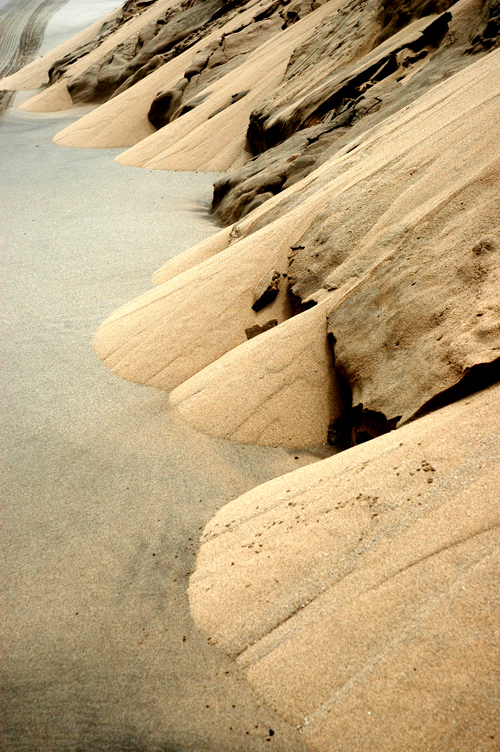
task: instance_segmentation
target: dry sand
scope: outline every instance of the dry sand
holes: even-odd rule
[[[103,22],[102,14],[109,10],[113,10],[117,3],[111,2],[89,3],[82,14],[80,0],[69,0],[57,14],[57,19],[48,24],[43,39],[43,45],[36,59],[10,75],[0,79],[0,89],[21,90],[31,90],[38,89],[48,83],[48,71],[54,62],[73,50],[77,47],[90,41],[98,32]],[[23,18],[13,2],[15,17],[20,20],[16,23],[20,33],[29,17]],[[78,25],[84,27],[75,34],[71,34],[75,27],[75,10],[81,20]],[[111,11],[106,18],[114,18],[115,13]],[[14,44],[19,42],[14,37]]]
[[[145,78],[129,89],[105,103],[60,132],[55,137],[56,142],[66,146],[77,148],[100,148],[132,146],[156,132],[149,120],[147,116],[152,101],[159,91],[175,85],[183,76],[197,52],[203,49],[212,41],[219,38],[222,34],[231,32],[243,22],[252,18],[258,7],[258,2],[247,11],[237,15],[223,27],[204,38],[180,55]]]
[[[268,445],[311,446],[326,441],[329,421],[341,411],[342,397],[332,379],[331,364],[325,358],[327,319],[337,341],[337,360],[345,359],[359,378],[352,377],[355,402],[388,416],[409,417],[434,395],[456,383],[457,373],[451,353],[461,353],[467,341],[467,366],[496,358],[495,316],[469,317],[467,312],[494,309],[497,263],[495,253],[488,261],[489,282],[478,289],[472,280],[475,242],[494,233],[497,211],[497,131],[486,126],[498,118],[500,98],[500,52],[493,52],[428,92],[424,96],[371,131],[361,143],[342,150],[318,170],[260,207],[238,226],[239,240],[224,229],[155,274],[156,288],[120,308],[101,325],[95,339],[95,351],[116,374],[132,381],[171,391],[196,374],[196,379],[175,392],[171,398],[194,428],[218,437]],[[253,293],[260,279],[269,269],[300,277],[299,264],[312,280],[309,289],[297,288],[302,300],[310,295],[326,304],[322,312],[301,321],[292,320],[286,279],[282,276],[279,295],[273,303],[257,313],[252,310]],[[344,261],[329,275],[310,255],[288,267],[290,248],[313,242],[320,229],[332,249],[351,248]],[[469,323],[451,323],[441,346],[436,344],[436,331],[423,328],[423,319],[432,321],[436,298],[449,300],[454,316]],[[386,324],[397,313],[402,317],[407,315],[393,339],[413,337],[412,343],[383,359]],[[305,200],[282,217],[251,234],[252,226],[266,213],[302,194]],[[387,286],[392,308],[379,321],[377,313],[390,303],[369,303],[375,293],[367,293],[375,274],[383,275],[377,287]],[[248,343],[246,329],[275,320],[278,328]],[[430,277],[416,288],[420,315],[414,314],[413,283],[421,273]],[[455,268],[469,275],[466,285],[456,283]],[[405,275],[409,282],[391,288],[396,274]],[[367,338],[365,322],[373,318],[375,322]],[[485,128],[485,137],[479,142],[472,135]]]
[[[371,751],[396,752],[497,750],[500,731],[500,667],[498,637],[500,438],[499,408],[500,389],[497,385],[390,433],[311,466],[265,484],[224,507],[207,526],[190,585],[190,604],[196,622],[216,644],[246,668],[251,684],[292,723],[300,727],[310,748],[319,752]]]
[[[149,274],[169,255],[183,250],[214,231],[205,215],[213,176],[138,172],[112,163],[116,152],[66,151],[50,143],[54,132],[71,121],[60,115],[56,121],[15,109],[0,127],[3,255],[3,372],[4,534],[3,543],[4,605],[1,630],[5,654],[2,670],[3,702],[2,751],[125,750],[268,750],[268,729],[274,729],[273,746],[285,752],[305,749],[297,734],[258,701],[236,668],[198,634],[189,614],[186,591],[201,529],[219,507],[254,485],[315,459],[312,455],[244,448],[204,438],[174,420],[165,395],[126,384],[110,375],[91,352],[92,333],[100,320],[121,303],[147,288]]]
[[[21,110],[36,112],[53,112],[72,108],[72,101],[66,86],[67,77],[75,76],[87,69],[92,64],[113,51],[120,44],[136,33],[149,21],[155,20],[158,15],[173,4],[175,0],[160,0],[137,17],[133,17],[108,37],[94,50],[71,65],[65,75],[53,85],[37,94],[21,105]],[[47,72],[55,59],[60,58],[86,41],[92,30],[93,36],[108,17],[103,17],[91,29],[80,31],[76,37],[63,43],[29,66],[29,70],[19,72],[16,76],[2,81],[2,86],[18,89],[38,88],[47,81]]]
[[[122,155],[117,159],[120,163],[152,169],[177,170],[201,170],[224,171],[241,166],[251,155],[246,146],[246,134],[249,115],[256,105],[280,83],[286,70],[290,56],[295,48],[308,38],[325,17],[342,5],[345,0],[331,0],[313,12],[256,49],[244,64],[210,87],[212,94],[208,99],[182,118],[171,123]],[[209,117],[235,93],[249,90],[248,94],[238,102],[214,117]]]
[[[25,174],[10,172],[6,206],[14,216],[11,273],[36,235],[44,259],[8,278],[13,300],[6,307],[14,367],[6,376],[16,413],[7,429],[13,466],[25,468],[12,484],[7,551],[12,560],[24,555],[24,569],[9,584],[7,595],[15,604],[7,619],[10,748],[16,749],[19,719],[34,710],[25,741],[48,733],[54,750],[70,739],[81,749],[257,749],[271,745],[288,750],[391,752],[474,752],[499,748],[498,576],[499,389],[497,385],[317,464],[320,454],[231,445],[222,440],[289,447],[319,444],[342,412],[346,396],[334,370],[327,334],[334,336],[336,364],[349,376],[355,406],[410,419],[425,401],[460,378],[469,366],[494,362],[498,349],[498,137],[500,52],[491,53],[384,121],[300,182],[264,204],[237,225],[209,236],[206,224],[187,252],[167,261],[152,277],[156,286],[110,314],[93,341],[97,353],[115,373],[131,381],[173,392],[170,397],[110,381],[88,356],[89,331],[74,310],[82,304],[90,321],[102,313],[102,302],[123,294],[121,271],[132,287],[146,282],[136,256],[154,227],[170,234],[181,209],[177,203],[168,228],[158,196],[124,192],[128,177],[143,188],[172,186],[178,202],[188,181],[203,186],[203,177],[151,172],[155,169],[229,169],[245,160],[246,106],[273,88],[290,49],[312,29],[321,7],[214,85],[215,97],[118,157],[120,165],[104,166],[97,151],[61,153],[45,139],[42,146],[56,171],[65,202],[74,197],[80,213],[75,226],[85,243],[65,257],[52,221],[60,209],[37,186],[37,160],[23,159]],[[56,139],[69,145],[106,146],[111,111],[119,115],[118,139],[143,135],[149,80],[62,130]],[[246,102],[209,119],[212,106],[242,84],[253,90]],[[14,208],[26,183],[33,187],[34,233]],[[236,661],[236,667],[211,651],[190,620],[184,591],[190,574],[190,612],[208,640]],[[259,312],[252,306],[271,279],[277,296]],[[288,283],[303,301],[317,304],[294,317]],[[97,206],[112,206],[117,215],[96,228]],[[244,682],[244,676],[282,720],[263,708]],[[313,251],[328,239],[333,261]],[[193,574],[197,536],[214,512],[204,531]],[[124,103],[135,104],[127,132]],[[444,300],[451,301],[443,320],[435,321]],[[101,255],[124,232],[114,254]],[[75,237],[59,220],[59,237]],[[60,283],[68,264],[72,286]],[[62,697],[67,711],[53,721]],[[429,281],[415,292],[410,280]],[[139,174],[123,164],[150,167]],[[247,342],[256,327],[267,331]],[[42,96],[34,106],[54,106]],[[173,80],[177,67],[164,67]],[[41,635],[36,644],[24,635]]]

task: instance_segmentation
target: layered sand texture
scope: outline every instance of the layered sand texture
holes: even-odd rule
[[[500,53],[495,52],[464,70],[373,130],[366,139],[337,155],[317,171],[261,207],[238,228],[245,236],[238,240],[225,230],[156,275],[158,282],[186,266],[186,270],[116,312],[98,331],[95,342],[97,354],[120,376],[169,391],[197,373],[196,380],[176,392],[171,399],[195,428],[222,437],[262,443],[308,446],[326,440],[329,425],[343,413],[343,398],[333,386],[326,362],[311,354],[302,362],[297,356],[315,341],[326,350],[328,331],[335,342],[335,366],[349,382],[361,432],[367,415],[377,413],[392,426],[411,417],[441,393],[459,383],[475,367],[498,359],[496,312],[498,258],[496,233],[498,206],[497,129],[485,127],[500,117]],[[282,276],[277,300],[257,312],[252,309],[253,295],[260,278],[272,268]],[[311,324],[290,318],[289,291],[302,301],[323,303]],[[251,232],[266,213],[304,195],[303,201],[279,219]],[[315,379],[314,398],[306,398],[310,386],[302,390],[306,419],[301,435],[295,397],[299,384],[308,384]],[[246,344],[246,329],[276,320],[278,327]],[[270,394],[280,403],[280,427],[275,436],[268,428],[277,418],[269,404]],[[268,379],[276,368],[269,353],[279,352],[280,383]],[[255,424],[250,432],[238,428],[250,421]],[[220,358],[219,363],[205,373],[201,370]],[[485,132],[480,140],[473,138],[476,132]]]
[[[133,86],[89,113],[56,135],[55,142],[65,146],[76,148],[100,148],[132,146],[156,132],[147,116],[153,99],[160,91],[173,86],[181,79],[196,55],[211,43],[234,31],[243,23],[248,23],[259,10],[259,3],[250,4],[249,10],[237,15],[221,28],[208,35],[181,54]]]
[[[205,529],[195,571],[190,580],[190,601],[193,618],[209,639],[245,667],[249,681],[289,722],[300,728],[309,747],[320,752],[371,750],[447,751],[496,750],[500,731],[498,711],[500,692],[498,624],[500,441],[500,388],[496,386],[356,448],[265,484],[224,507]]]
[[[72,108],[73,102],[67,88],[68,82],[75,78],[101,59],[113,53],[117,46],[125,42],[131,37],[140,32],[147,23],[154,21],[161,12],[166,10],[175,4],[175,0],[158,0],[152,6],[136,16],[128,20],[113,33],[108,36],[93,50],[75,61],[58,81],[20,106],[23,111],[32,112],[54,112]],[[73,44],[65,43],[55,50],[56,56],[52,53],[46,53],[51,57],[45,61],[46,55],[33,63],[33,71],[38,76],[45,77],[48,70],[55,60],[60,58],[84,42],[80,37],[88,36],[88,29],[72,40]],[[93,28],[100,27],[105,21],[113,19],[114,13],[95,24]],[[18,87],[17,80],[4,82],[4,85]],[[28,88],[24,84],[23,79],[20,75],[19,80],[23,88]]]
[[[283,77],[290,54],[340,2],[332,0],[258,48],[235,69],[197,95],[210,94],[207,99],[181,118],[156,132],[147,118],[151,103],[157,93],[173,86],[182,78],[196,54],[218,39],[233,32],[259,14],[265,3],[255,3],[229,21],[226,25],[210,34],[127,91],[120,94],[57,135],[56,142],[69,147],[100,148],[111,146],[129,146],[144,140],[144,144],[119,157],[120,163],[135,166],[146,166],[150,169],[199,169],[218,171],[242,164],[250,156],[245,146],[245,132],[250,112],[263,96],[274,89]],[[209,117],[218,109],[231,101],[231,96],[240,92],[247,92],[243,99],[215,117]],[[188,132],[188,144],[183,141]]]
[[[77,48],[91,41],[98,33],[103,24],[115,18],[118,12],[114,11],[51,50],[13,74],[0,79],[0,89],[19,91],[26,90],[35,90],[47,85],[49,81],[48,72],[56,60],[60,59]]]
[[[337,455],[258,486],[220,509],[204,531],[189,589],[191,614],[207,639],[234,660],[257,692],[317,752],[430,752],[495,750],[500,736],[500,660],[498,592],[500,345],[500,142],[500,8],[496,0],[383,0],[272,4],[263,1],[234,7],[234,15],[143,79],[60,132],[54,141],[72,147],[132,146],[117,158],[120,169],[223,171],[214,188],[213,210],[229,225],[163,265],[152,277],[155,288],[119,308],[97,329],[94,350],[113,373],[132,382],[169,392],[170,418],[203,441],[324,450],[328,441]],[[56,105],[57,83],[30,106]],[[67,75],[81,75],[89,61]]]
[[[242,165],[251,155],[246,144],[246,132],[249,115],[260,100],[281,82],[293,50],[307,38],[326,16],[335,11],[345,0],[330,0],[330,1],[256,49],[243,65],[230,73],[211,87],[211,96],[191,112],[162,129],[118,158],[119,163],[151,169],[224,171]],[[245,97],[214,117],[209,117],[230,100],[232,95],[241,91],[248,91]]]

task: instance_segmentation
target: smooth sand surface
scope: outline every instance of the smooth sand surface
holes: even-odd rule
[[[84,32],[90,27],[97,23],[99,29],[105,18],[114,16],[114,11],[118,10],[121,6],[117,0],[87,0],[83,6],[81,0],[68,0],[48,24],[44,36],[42,45],[39,52],[39,56],[43,56],[48,52],[55,49],[60,43],[67,43],[69,47],[75,34],[75,19],[77,19],[78,25]]]
[[[351,385],[354,403],[396,420],[407,420],[435,395],[456,384],[463,369],[498,358],[497,321],[498,254],[490,252],[478,261],[477,242],[493,249],[497,246],[498,184],[497,131],[488,126],[498,120],[500,108],[500,53],[496,50],[442,83],[370,131],[362,142],[347,146],[309,176],[271,199],[237,225],[238,240],[225,229],[154,274],[155,288],[113,313],[100,327],[95,338],[96,352],[119,377],[175,392],[171,399],[194,428],[220,438],[268,445],[309,446],[326,441],[329,422],[340,410],[342,397],[333,386],[326,356],[328,331],[334,335],[336,358]],[[291,289],[305,301],[309,296],[326,304],[313,327],[289,320],[285,275],[300,281]],[[278,299],[257,313],[252,309],[254,287],[269,268],[283,274]],[[257,219],[301,196],[303,201],[275,220],[249,235]],[[320,235],[327,238],[330,249],[341,249],[331,272],[316,259],[321,253]],[[246,328],[276,320],[276,329],[247,343]],[[446,300],[451,312],[437,333],[434,318],[443,316],[441,302]],[[290,257],[291,250],[313,245],[308,255]]]
[[[499,384],[378,438],[265,484],[224,507],[207,526],[190,585],[190,603],[196,623],[227,653],[237,657],[255,688],[291,722],[302,728],[305,741],[315,752],[423,752],[498,750],[499,718],[498,572],[500,459]]]
[[[212,42],[220,37],[237,29],[241,23],[248,22],[258,11],[259,3],[257,2],[246,11],[233,17],[227,24],[208,35],[179,55],[137,83],[129,89],[114,97],[58,133],[55,137],[56,142],[66,146],[78,148],[100,148],[132,146],[156,132],[147,117],[152,101],[159,92],[175,85],[184,76],[184,72],[188,69],[194,56]]]
[[[201,436],[175,420],[164,394],[128,384],[113,377],[92,353],[92,334],[99,322],[120,304],[147,289],[151,273],[166,259],[216,231],[205,215],[213,176],[139,171],[114,164],[115,152],[64,150],[50,142],[55,132],[72,120],[62,115],[52,118],[13,109],[0,128],[3,259],[3,460],[4,464],[3,551],[4,598],[1,629],[5,657],[2,668],[3,706],[2,751],[130,750],[269,750],[269,729],[273,729],[272,746],[283,751],[305,749],[296,732],[262,706],[238,670],[198,633],[189,614],[186,591],[201,529],[222,504],[263,481],[316,459],[311,454],[240,447]]]
[[[175,405],[184,419],[195,428],[209,435],[247,444],[258,444],[266,446],[313,447],[326,442],[329,427],[342,413],[342,403],[331,349],[327,342],[325,312],[322,306],[317,306],[301,315],[292,317],[287,321],[249,340],[226,354],[176,388],[170,395],[171,404]]]
[[[126,41],[133,35],[139,32],[145,24],[156,19],[164,11],[174,4],[174,0],[159,0],[139,15],[131,18],[110,35],[95,49],[83,57],[75,61],[55,84],[40,92],[21,106],[22,110],[37,112],[53,112],[72,108],[72,101],[66,86],[66,81],[80,74],[103,57],[113,52],[117,46]],[[33,67],[34,72],[45,75],[52,58],[58,58],[75,48],[75,41],[80,43],[80,36],[90,36],[90,31],[84,30],[77,40],[60,45],[59,50],[49,52],[43,61],[34,62]]]
[[[6,77],[0,79],[0,88],[16,91],[21,90],[36,90],[48,83],[48,72],[53,63],[78,47],[90,41],[98,32],[102,24],[102,15],[116,6],[116,2],[95,1],[87,5],[83,14],[77,14],[79,0],[72,0],[68,3],[64,3],[54,19],[48,22],[39,53],[32,62],[25,61],[21,69],[12,71],[10,76],[5,71],[1,74]],[[18,47],[21,35],[30,19],[29,12],[34,10],[25,2],[16,7],[16,2],[12,4],[12,19],[9,34],[13,46]],[[28,11],[21,14],[20,9],[26,7]],[[77,25],[80,29],[75,29],[75,20],[79,16]],[[2,49],[6,42],[5,35],[2,39]],[[55,3],[51,3],[50,6],[56,10]],[[115,15],[110,13],[108,17]],[[6,53],[2,50],[2,56]]]

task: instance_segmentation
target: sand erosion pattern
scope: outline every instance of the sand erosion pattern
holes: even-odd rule
[[[100,327],[94,340],[97,354],[114,373],[132,382],[169,392],[175,413],[196,430],[221,440],[272,447],[314,447],[329,442],[339,454],[255,489],[225,506],[205,529],[189,591],[193,618],[209,639],[243,667],[252,686],[317,750],[494,750],[498,745],[498,677],[497,557],[499,318],[498,122],[500,118],[500,8],[496,0],[435,0],[211,3],[127,3],[117,26],[102,27],[96,40],[48,67],[42,60],[1,84],[22,87],[27,77],[47,71],[50,85],[22,107],[29,112],[63,111],[83,102],[100,105],[56,135],[56,143],[75,148],[131,147],[117,157],[119,164],[155,170],[225,171],[214,187],[212,210],[226,227],[157,270],[153,289],[117,310]]]

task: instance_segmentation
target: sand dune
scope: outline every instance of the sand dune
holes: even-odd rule
[[[254,3],[245,11],[231,19],[221,28],[216,30],[158,69],[126,91],[113,98],[56,135],[55,142],[66,146],[84,148],[104,148],[120,146],[132,146],[156,132],[147,117],[151,103],[158,92],[169,87],[173,87],[183,76],[196,54],[221,37],[234,31],[242,24],[248,23],[258,11],[258,3]]]
[[[233,71],[211,87],[212,94],[208,99],[182,118],[170,124],[116,159],[119,163],[156,169],[223,171],[242,164],[250,157],[245,145],[246,131],[249,114],[258,102],[281,82],[290,56],[294,49],[306,39],[328,14],[334,12],[345,0],[331,0],[260,47],[246,60],[244,66]],[[209,116],[229,100],[232,94],[249,90],[248,94],[239,102],[212,118]]]
[[[104,22],[111,20],[116,16],[116,11],[98,21],[40,57],[13,74],[0,80],[0,88],[10,90],[34,90],[46,85],[49,81],[48,72],[55,61],[63,57],[74,49],[91,41],[99,31]]]
[[[224,507],[207,526],[190,585],[191,610],[199,627],[226,652],[238,658],[253,686],[301,732],[312,750],[340,750],[473,750],[481,738],[491,750],[498,733],[498,565],[499,409],[500,389],[495,387],[394,432],[259,487]]]
[[[252,215],[241,227],[246,236],[224,248],[231,238],[226,230],[166,268],[166,277],[218,250],[217,254],[160,285],[151,293],[124,307],[103,324],[96,338],[96,351],[115,372],[125,378],[170,390],[246,340],[245,329],[276,319],[278,324],[290,316],[285,304],[288,286],[299,299],[325,302],[321,327],[326,348],[326,323],[335,340],[336,366],[350,383],[359,431],[365,431],[368,410],[392,422],[409,417],[437,395],[460,381],[473,366],[497,359],[494,304],[497,267],[493,221],[497,211],[496,129],[478,142],[470,136],[499,116],[500,54],[496,52],[462,72],[380,126],[357,148],[335,157],[316,174],[281,194],[274,204],[311,194],[283,217],[252,233]],[[200,375],[182,394],[202,393],[199,410],[181,400],[193,426],[226,438],[233,434],[226,419],[230,410],[237,425],[245,422],[256,404],[238,399],[228,408],[226,389],[235,390],[233,370],[238,374],[238,390],[250,394],[252,381],[261,379],[248,363],[266,361],[265,347],[270,340],[293,361],[309,340],[298,325],[290,323],[239,349],[216,369]],[[251,309],[251,295],[260,277],[271,267],[286,275],[278,314],[278,301],[256,313]],[[316,436],[325,439],[331,415],[315,405]],[[309,428],[302,435],[293,429],[294,442],[311,444]],[[330,256],[321,255],[323,237],[329,235]],[[293,423],[295,398],[289,394],[287,413]],[[268,384],[259,398],[265,403],[272,388]],[[302,377],[307,383],[310,366],[304,362]],[[288,336],[290,326],[296,331],[297,343]],[[358,238],[351,248],[345,246],[351,236]],[[386,304],[379,299],[386,284]],[[363,322],[373,319],[367,334]],[[410,382],[403,391],[400,386],[405,377]],[[325,379],[323,400],[330,388]],[[257,427],[251,440],[260,441]]]

